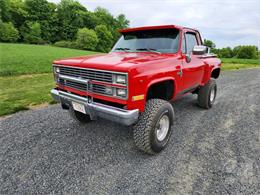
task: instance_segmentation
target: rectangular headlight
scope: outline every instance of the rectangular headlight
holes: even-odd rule
[[[127,96],[127,92],[126,89],[122,88],[117,88],[116,91],[116,95],[120,97],[126,97]]]
[[[126,84],[126,75],[115,75],[115,83],[122,84]]]
[[[60,68],[56,66],[54,66],[54,73],[59,74],[60,72]]]

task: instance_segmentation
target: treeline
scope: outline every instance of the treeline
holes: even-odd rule
[[[257,59],[259,58],[259,54],[258,49],[256,46],[250,45],[237,46],[232,49],[231,47],[227,47],[219,49],[217,49],[215,43],[214,43],[210,40],[205,39],[203,44],[209,47],[210,47],[212,52],[218,55],[218,57],[223,58],[231,58],[250,59]]]
[[[36,44],[55,44],[56,46],[65,47],[85,49],[105,52],[109,51],[113,44],[119,37],[118,29],[126,28],[129,24],[129,22],[123,14],[121,14],[115,17],[107,10],[100,7],[96,8],[94,12],[92,12],[75,0],[61,0],[61,2],[57,4],[49,2],[46,0],[0,0],[0,41],[5,42],[22,42]]]

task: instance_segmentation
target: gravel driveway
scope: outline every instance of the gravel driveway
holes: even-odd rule
[[[58,105],[52,106],[39,110],[20,112],[9,117],[0,119],[0,194],[12,194],[16,193],[41,194],[57,193],[64,194],[156,194],[160,193],[167,194],[260,194],[260,68],[242,71],[224,72],[218,81],[218,94],[215,106],[210,110],[204,110],[197,107],[196,102],[196,95],[188,95],[173,103],[176,115],[172,137],[168,147],[160,154],[153,156],[146,155],[136,149],[132,140],[133,133],[131,128],[106,121],[96,121],[86,126],[80,126],[70,118],[66,111],[62,111]]]

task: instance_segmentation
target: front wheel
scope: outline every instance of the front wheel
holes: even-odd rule
[[[137,147],[141,150],[147,153],[152,154],[159,153],[163,149],[164,149],[168,142],[171,134],[173,122],[174,112],[172,105],[168,102],[164,100],[160,99],[152,99],[147,101],[145,110],[142,114],[141,112],[139,120],[134,127],[134,140]]]
[[[217,85],[215,80],[211,79],[212,80],[209,80],[207,84],[199,89],[198,96],[198,103],[200,107],[208,109],[211,108],[215,101],[217,93]]]

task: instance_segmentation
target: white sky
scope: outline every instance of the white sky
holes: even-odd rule
[[[128,20],[130,20],[130,27],[134,27],[152,25],[175,24],[177,25],[191,27],[200,30],[203,38],[209,39],[216,43],[218,48],[229,46],[233,47],[237,45],[257,45],[260,49],[260,0],[182,0],[77,0],[89,10],[93,11],[98,6],[108,9],[115,16],[121,13],[125,14]],[[58,2],[61,0],[48,0],[51,2]]]

